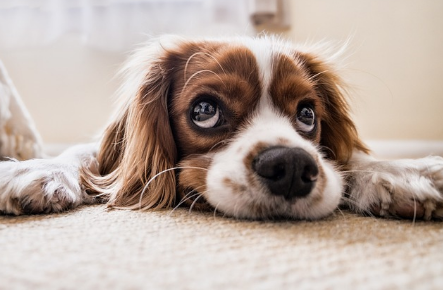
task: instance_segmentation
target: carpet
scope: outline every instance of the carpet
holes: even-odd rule
[[[359,216],[352,213],[337,211],[328,218],[318,221],[258,221],[238,220],[208,213],[190,212],[186,210],[143,212],[119,210],[107,210],[104,205],[82,207],[62,214],[27,216],[0,216],[0,289],[7,289],[443,289],[443,222],[428,222],[379,219]]]

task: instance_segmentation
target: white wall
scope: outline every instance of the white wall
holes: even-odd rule
[[[5,51],[0,51],[0,56],[17,88],[36,123],[37,128],[41,134],[45,143],[73,143],[89,141],[99,133],[105,125],[112,111],[113,105],[113,94],[118,86],[118,82],[114,77],[125,58],[123,54],[99,51],[83,46],[78,36],[68,35],[59,41],[47,47],[29,50]]]
[[[296,41],[330,39],[340,41],[352,38],[345,74],[353,86],[352,101],[357,124],[364,139],[414,139],[443,140],[443,34],[443,1],[435,0],[291,0],[292,29],[284,35]],[[110,98],[117,86],[117,81],[112,79],[124,58],[122,54],[98,51],[82,46],[80,40],[71,35],[48,47],[30,50],[0,51],[0,55],[30,111],[46,143],[70,143],[87,141],[104,126],[111,111],[112,103]]]
[[[443,1],[437,0],[314,0],[291,0],[292,29],[287,36],[296,41],[331,39],[342,41],[351,36],[351,44],[348,53],[346,75],[353,88],[351,95],[356,122],[364,139],[414,139],[443,140]]]

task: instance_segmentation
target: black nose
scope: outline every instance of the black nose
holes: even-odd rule
[[[282,196],[289,200],[298,197],[303,197],[308,195],[312,189],[317,179],[318,173],[318,168],[315,161],[309,153],[303,149],[299,148],[291,148],[276,146],[267,149],[263,151],[255,157],[252,164],[252,168],[268,188],[272,194]]]

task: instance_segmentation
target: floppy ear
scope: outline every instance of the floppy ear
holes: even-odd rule
[[[369,151],[358,136],[356,128],[350,117],[348,104],[343,94],[342,81],[329,64],[315,55],[306,53],[301,53],[300,58],[310,73],[310,75],[315,84],[317,91],[324,101],[326,114],[321,124],[321,137],[320,144],[323,148],[324,152],[328,158],[336,160],[339,164],[343,165],[347,163],[352,155],[352,151],[355,149],[368,153]]]
[[[170,207],[174,203],[176,192],[176,183],[174,170],[170,170],[176,163],[176,149],[169,122],[167,99],[172,78],[170,71],[167,66],[166,52],[158,43],[135,53],[124,69],[125,79],[124,84],[120,90],[120,101],[119,112],[106,130],[97,157],[99,165],[99,176],[85,169],[82,175],[82,182],[88,192],[108,196],[109,200],[108,205],[112,207],[136,209],[145,209]]]

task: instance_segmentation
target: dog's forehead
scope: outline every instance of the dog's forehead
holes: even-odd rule
[[[277,49],[277,46],[273,45],[270,42],[262,41],[259,39],[244,39],[241,44],[251,52],[255,59],[257,64],[262,81],[267,84],[271,80],[273,73],[273,65],[275,58],[277,58],[281,55],[288,54],[289,50],[284,51],[281,49]]]
[[[262,38],[255,39],[247,38],[239,38],[232,41],[210,41],[194,43],[190,46],[186,45],[183,50],[184,56],[181,60],[186,63],[183,67],[184,72],[178,72],[184,76],[183,83],[178,87],[192,87],[193,82],[197,87],[201,85],[200,81],[204,78],[208,84],[213,78],[215,83],[220,79],[225,87],[234,86],[247,81],[251,86],[259,88],[254,95],[250,95],[251,101],[258,104],[259,100],[265,98],[271,99],[271,103],[285,111],[289,101],[295,102],[299,98],[314,93],[314,85],[299,53],[294,47],[284,42]],[[233,93],[225,96],[232,101],[246,101],[246,96]],[[225,79],[226,76],[233,76],[238,80],[233,82]]]
[[[254,56],[258,67],[263,94],[261,95],[262,102],[267,99],[276,107],[286,113],[290,114],[294,112],[299,101],[306,97],[312,97],[316,96],[315,89],[315,85],[312,80],[302,58],[300,53],[293,47],[281,42],[269,42],[261,40],[257,43],[246,41],[244,45],[249,49]],[[315,98],[311,98],[313,101]]]

